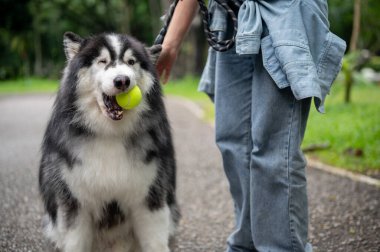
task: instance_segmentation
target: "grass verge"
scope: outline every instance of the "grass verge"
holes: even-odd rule
[[[313,109],[311,111],[303,146],[326,143],[331,147],[308,155],[326,163],[340,167],[344,167],[352,171],[369,174],[380,174],[380,87],[373,85],[366,85],[362,84],[354,86],[352,92],[352,101],[349,105],[343,102],[344,89],[342,84],[337,83],[331,90],[331,95],[327,97],[326,104],[326,114],[321,114]]]
[[[0,81],[0,94],[13,94],[34,93],[49,93],[57,91],[59,82],[57,80],[53,80],[36,78],[24,78],[26,79],[8,80],[4,81]]]

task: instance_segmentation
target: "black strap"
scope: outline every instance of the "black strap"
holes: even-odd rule
[[[198,1],[203,18],[203,25],[207,40],[209,44],[214,50],[222,52],[227,50],[233,47],[235,42],[235,39],[237,31],[237,19],[233,7],[238,8],[240,7],[241,3],[237,0],[214,0],[226,10],[233,23],[233,32],[231,38],[223,40],[219,40],[216,34],[210,31],[209,17],[209,13],[207,8],[203,0],[198,0]],[[154,44],[162,44],[173,15],[174,11],[179,0],[175,0],[170,6],[168,10],[164,26],[163,26],[155,40]],[[229,3],[233,4],[232,8]]]

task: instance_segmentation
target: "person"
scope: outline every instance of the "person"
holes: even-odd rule
[[[223,166],[230,185],[230,191],[234,202],[236,225],[227,242],[227,252],[240,252],[255,251],[266,252],[295,251],[312,251],[312,247],[308,240],[308,217],[307,184],[305,173],[306,162],[300,147],[303,139],[312,98],[319,112],[324,112],[324,101],[332,83],[341,67],[341,62],[346,46],[344,41],[328,30],[327,0],[243,0],[237,14],[238,25],[235,46],[224,53],[209,49],[207,62],[198,88],[206,92],[215,103],[215,127],[216,143],[222,154]],[[181,0],[177,5],[165,38],[162,45],[162,51],[157,63],[157,71],[166,83],[184,37],[197,10],[197,0]],[[222,39],[230,36],[232,23],[225,10],[217,1],[209,0],[210,30]]]

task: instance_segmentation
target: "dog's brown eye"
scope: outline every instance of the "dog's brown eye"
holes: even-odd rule
[[[97,62],[100,64],[106,64],[107,62],[107,60],[105,59],[101,59]]]
[[[128,65],[134,65],[135,64],[135,60],[131,59],[130,58],[127,62]]]

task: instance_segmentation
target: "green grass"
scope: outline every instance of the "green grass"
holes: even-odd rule
[[[309,119],[303,147],[306,147],[313,144],[329,144],[330,148],[323,150],[312,152],[309,156],[320,160],[328,164],[345,168],[356,172],[365,173],[380,173],[380,86],[360,84],[353,87],[352,96],[352,103],[347,105],[343,103],[343,86],[338,83],[333,86],[331,93],[327,98],[326,105],[326,114],[320,114],[312,107]],[[173,81],[163,87],[166,95],[179,96],[189,99],[199,104],[205,110],[205,120],[212,122],[214,117],[214,108],[209,98],[201,92],[197,92],[198,78],[186,77],[185,79]],[[22,79],[10,81],[0,81],[0,94],[19,93],[30,93],[53,92],[57,90],[58,85],[58,81],[33,78],[29,79]],[[346,151],[350,148],[362,150],[363,156],[348,155]]]
[[[29,78],[25,79],[20,79],[14,80],[0,81],[0,94],[12,94],[33,93],[48,93],[57,91],[58,87],[58,82],[57,80],[53,80],[34,78]]]
[[[367,173],[380,172],[380,90],[379,86],[369,85],[355,85],[352,91],[352,104],[343,104],[343,85],[336,84],[332,89],[331,95],[327,97],[326,106],[326,114],[321,114],[312,109],[310,115],[303,147],[312,144],[328,143],[331,148],[310,154],[311,157],[317,158],[326,163],[345,168],[356,172]],[[363,155],[356,156],[347,153],[350,148],[361,150]]]

